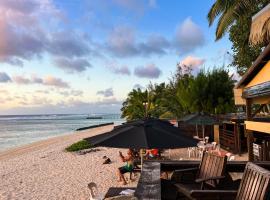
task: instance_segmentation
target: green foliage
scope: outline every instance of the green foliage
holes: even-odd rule
[[[200,71],[197,76],[193,76],[190,70],[185,70],[186,66],[178,66],[176,73],[170,81],[170,84],[166,85],[165,83],[157,84],[149,84],[148,90],[142,91],[139,89],[131,91],[123,104],[122,111],[122,117],[124,117],[128,120],[132,120],[144,118],[146,115],[151,117],[173,119],[173,118],[178,119],[187,114],[195,112],[203,112],[211,114],[219,114],[234,111],[233,92],[234,82],[226,70],[219,68],[207,72],[203,71]],[[148,102],[147,107],[144,107],[143,102]]]
[[[218,21],[216,31],[216,40],[218,40],[224,36],[227,31],[228,31],[230,35],[229,37],[231,42],[232,42],[233,58],[231,65],[236,67],[237,70],[240,75],[243,75],[246,71],[252,64],[252,63],[258,56],[261,52],[261,47],[265,46],[265,44],[259,44],[256,46],[251,46],[249,43],[249,37],[251,25],[252,17],[266,5],[269,3],[269,0],[216,0],[212,6],[207,16],[210,27],[217,18]]]
[[[67,150],[65,151],[72,152],[77,151],[85,149],[92,148],[93,146],[85,140],[82,140],[78,142],[73,144],[65,149]]]
[[[122,118],[126,118],[128,120],[142,119],[145,115],[145,109],[146,109],[143,104],[149,101],[148,98],[148,92],[146,91],[142,91],[139,87],[138,89],[134,89],[129,93],[127,98],[123,103],[123,107],[121,108],[122,114]],[[148,106],[150,106],[149,103]]]
[[[237,72],[241,75],[243,75],[246,71],[252,64],[253,61],[258,57],[261,52],[261,48],[265,45],[262,44],[255,46],[250,45],[248,41],[249,39],[250,30],[251,22],[251,14],[249,14],[244,17],[237,20],[235,24],[231,26],[230,31],[229,38],[232,43],[233,57],[233,61],[231,65],[236,67],[237,68]]]

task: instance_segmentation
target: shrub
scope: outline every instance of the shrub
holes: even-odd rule
[[[82,141],[77,142],[66,148],[66,149],[68,152],[72,152],[81,150],[86,149],[93,147],[89,142],[85,140],[80,140]]]

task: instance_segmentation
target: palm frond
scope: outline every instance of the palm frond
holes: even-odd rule
[[[221,13],[226,11],[227,6],[231,0],[217,0],[212,6],[207,16],[209,24],[209,26],[211,26],[216,18],[221,14]]]

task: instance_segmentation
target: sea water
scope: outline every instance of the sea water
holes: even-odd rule
[[[112,122],[116,125],[118,125],[124,122],[124,120],[120,118],[120,114],[115,114],[93,115],[96,116],[102,117],[102,119],[85,119],[89,116],[85,114],[72,114],[67,115],[12,115],[0,116],[0,151],[30,143],[38,141],[57,136],[70,134],[74,131],[79,128],[95,125]]]

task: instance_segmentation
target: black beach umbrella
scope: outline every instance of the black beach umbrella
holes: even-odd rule
[[[156,148],[160,149],[183,148],[188,147],[197,146],[198,140],[195,139],[182,134],[180,130],[169,122],[164,120],[155,119],[151,119],[138,120],[126,123],[122,125],[115,127],[112,131],[102,134],[91,137],[85,139],[90,143],[95,146],[111,147],[118,148],[125,148],[148,149]],[[143,157],[141,154],[141,166],[143,163]]]
[[[180,130],[167,121],[163,120],[155,119],[146,119],[144,120],[138,120],[130,122],[125,123],[122,125],[115,127],[112,131],[85,139],[95,146],[99,146],[119,148],[130,148],[149,149],[156,148],[163,149],[182,148],[196,146],[199,141],[195,139],[182,134]]]
[[[182,134],[180,130],[169,122],[164,120],[154,119],[144,119],[125,123],[125,124],[115,127],[112,131],[102,134],[91,137],[85,139],[90,143],[95,146],[111,147],[118,148],[124,148],[147,149],[151,149],[155,148],[160,149],[184,148],[188,147],[197,146],[198,140],[195,139]],[[143,164],[143,158],[141,155],[141,164]]]

